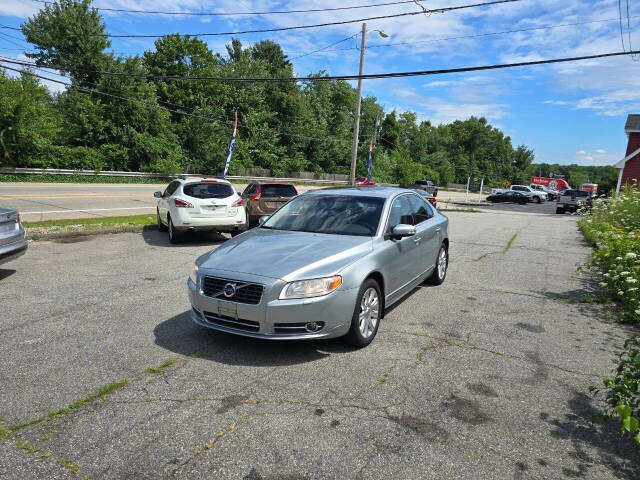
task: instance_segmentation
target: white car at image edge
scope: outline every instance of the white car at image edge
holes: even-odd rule
[[[234,236],[245,231],[247,227],[247,218],[243,201],[230,182],[222,179],[191,177],[180,177],[169,184],[164,192],[155,192],[154,197],[158,198],[157,211],[158,227],[160,231],[168,231],[171,243],[179,242],[181,234],[187,231],[209,231],[226,232]]]

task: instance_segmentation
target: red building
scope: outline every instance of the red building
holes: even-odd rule
[[[616,192],[619,193],[621,187],[628,183],[632,184],[636,182],[640,182],[640,114],[629,114],[625,126],[625,132],[628,138],[628,142],[625,157],[613,166],[619,168],[620,172]]]

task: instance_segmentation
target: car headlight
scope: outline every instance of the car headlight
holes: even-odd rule
[[[197,280],[198,266],[196,263],[193,268],[189,275],[189,279],[195,284],[193,285],[197,285]]]
[[[342,277],[337,275],[335,276],[298,281],[291,282],[285,285],[281,292],[279,299],[292,299],[316,297],[326,295],[335,290],[342,284]]]

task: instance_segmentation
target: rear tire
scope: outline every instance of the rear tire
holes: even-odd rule
[[[437,260],[435,268],[433,272],[429,278],[428,277],[428,282],[433,285],[441,285],[445,280],[448,268],[449,258],[448,254],[448,250],[444,244],[442,244],[439,251]]]
[[[360,288],[352,318],[351,327],[348,333],[343,339],[346,343],[358,348],[364,347],[370,344],[376,336],[380,322],[382,311],[381,291],[377,282],[370,278],[365,281]]]
[[[556,214],[564,214],[565,212],[564,208],[558,207],[556,209]]]
[[[175,228],[170,217],[168,217],[168,227],[169,237],[170,243],[174,244],[178,244],[180,241],[180,234]]]
[[[158,231],[163,232],[167,231],[167,227],[162,223],[159,211],[157,211],[157,225]]]

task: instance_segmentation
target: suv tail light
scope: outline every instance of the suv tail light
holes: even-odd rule
[[[251,201],[258,201],[260,200],[261,192],[261,187],[262,186],[258,185],[258,189],[256,194],[252,196]]]
[[[244,205],[243,199],[241,198],[240,198],[234,202],[231,206],[232,207],[236,207]]]
[[[174,202],[175,207],[180,208],[194,208],[194,206],[192,204],[181,199],[176,198],[175,197]]]

